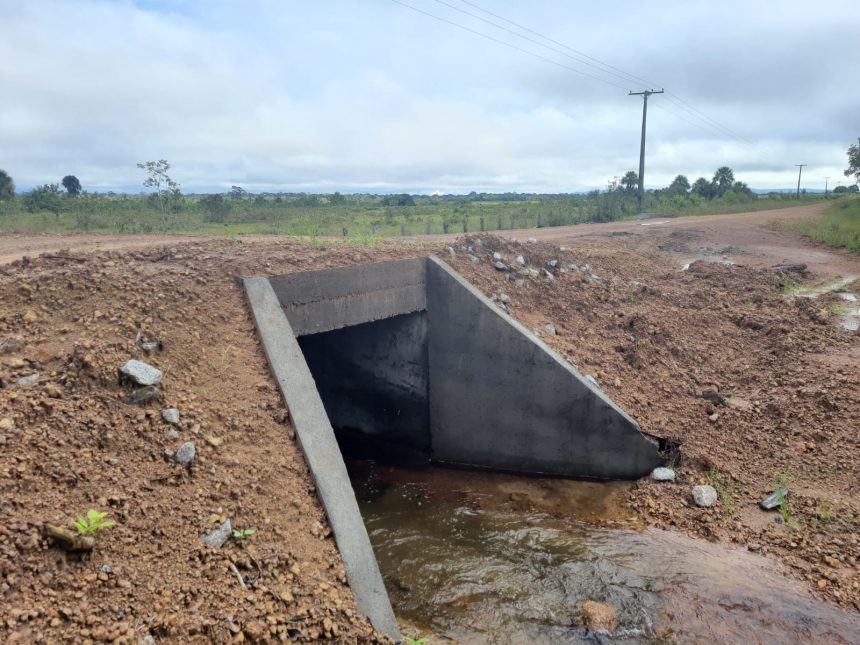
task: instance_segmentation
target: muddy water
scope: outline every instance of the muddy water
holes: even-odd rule
[[[436,468],[394,469],[368,460],[348,464],[365,521],[398,618],[425,634],[464,643],[676,642],[681,643],[860,643],[860,617],[812,598],[799,582],[780,575],[776,561],[658,529],[636,530],[620,510],[630,484],[604,484],[528,478]],[[591,634],[582,624],[580,605],[590,598],[613,606],[620,626],[608,635]]]

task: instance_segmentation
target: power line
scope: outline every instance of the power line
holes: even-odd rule
[[[467,0],[460,1],[486,14],[551,43],[557,47],[547,45],[497,23],[455,6],[444,0],[433,0],[436,2],[484,23],[592,68],[598,72],[626,81],[634,80],[649,85],[655,85],[649,81],[589,55],[528,27],[504,17]],[[757,144],[742,136],[697,109],[677,94],[667,91],[666,96],[672,105],[696,120],[691,120],[663,105],[655,106],[674,117],[719,139],[724,138],[732,139],[744,146],[748,147],[752,153],[764,160],[776,161],[778,157]],[[629,89],[612,81],[570,66],[543,55],[461,24],[399,0],[390,1],[436,20],[549,63],[556,66],[622,90]],[[587,60],[582,60],[558,48],[563,48]]]
[[[572,52],[606,68],[603,73],[610,74],[624,80],[632,80],[653,86],[658,84],[628,72],[622,69],[600,60],[537,31],[499,15],[468,0],[459,0],[464,4],[468,5],[515,27]],[[710,127],[716,129],[718,138],[728,137],[737,140],[745,145],[763,150],[767,156],[772,156],[776,159],[775,155],[758,144],[746,138],[700,111],[683,98],[668,90],[665,95],[673,104],[693,117],[702,121]],[[435,1],[448,6],[521,37],[525,37],[512,31],[457,8],[442,0]],[[681,119],[697,127],[702,127],[684,118]],[[713,130],[701,128],[710,134],[716,134]],[[558,53],[565,54],[557,49],[544,46]],[[677,113],[665,110],[677,117]],[[760,157],[765,158],[761,153],[757,153]],[[587,65],[586,61],[577,61]],[[589,65],[598,69],[597,65]]]
[[[518,51],[529,55],[581,75],[615,87],[622,90],[627,90],[628,88],[564,64],[542,55],[531,51],[460,24],[398,0],[390,0],[392,2],[442,22],[466,31]]]

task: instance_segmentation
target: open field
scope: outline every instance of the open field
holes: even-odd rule
[[[824,243],[834,246],[842,246],[856,253],[860,253],[860,198],[840,201],[828,207],[820,217],[799,220],[785,224],[786,229]]]
[[[770,225],[819,215],[823,205],[763,213],[586,225],[482,237],[411,240],[384,240],[368,246],[331,241],[254,236],[232,240],[154,236],[0,236],[0,501],[8,519],[0,528],[1,621],[11,642],[53,642],[66,638],[135,642],[145,636],[202,643],[284,636],[298,640],[382,641],[357,614],[327,523],[268,368],[236,276],[277,274],[437,253],[488,295],[506,291],[512,315],[533,330],[551,322],[558,332],[543,339],[597,381],[648,433],[680,443],[677,485],[640,481],[619,511],[637,524],[671,528],[766,555],[777,570],[805,581],[811,592],[853,612],[860,612],[860,465],[855,457],[860,446],[860,334],[839,329],[836,297],[794,298],[771,265],[803,261],[811,271],[795,280],[811,284],[860,274],[860,257],[794,236]],[[90,507],[105,511],[115,520],[89,558],[79,559],[49,547],[40,534],[44,523],[64,524]],[[137,407],[122,403],[128,391],[117,383],[116,369],[130,358],[146,359],[164,370],[163,401]],[[591,274],[568,272],[511,283],[489,261],[494,250],[540,269],[550,260],[590,265]],[[226,519],[256,534],[215,551],[202,546],[199,535]],[[778,479],[792,490],[783,524],[755,506]],[[713,482],[723,497],[714,509],[699,509],[687,501],[690,485]],[[185,470],[163,454],[186,441],[197,444],[194,467]],[[145,358],[134,342],[136,328],[164,340],[164,350]],[[159,407],[178,407],[182,425],[174,429],[161,420]],[[18,382],[37,372],[36,382]]]

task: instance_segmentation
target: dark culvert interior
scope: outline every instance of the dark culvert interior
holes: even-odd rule
[[[428,325],[426,312],[417,312],[326,332],[303,336],[298,340],[345,458],[372,458],[391,463],[404,464],[428,463],[431,454],[430,431],[428,345],[427,341]]]

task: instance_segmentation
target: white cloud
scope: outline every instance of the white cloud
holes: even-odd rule
[[[637,167],[641,99],[386,2],[198,2],[138,4],[95,0],[35,1],[7,7],[0,28],[0,79],[6,99],[0,105],[0,163],[23,188],[75,173],[89,189],[137,189],[142,178],[135,162],[166,157],[186,191],[221,189],[237,183],[250,189],[319,190],[578,190],[604,186],[609,178]],[[808,181],[840,176],[846,147],[857,135],[856,106],[860,100],[860,84],[851,82],[857,57],[858,13],[847,3],[781,6],[778,15],[761,6],[729,2],[714,6],[620,3],[610,12],[558,2],[493,4],[493,10],[631,71],[658,80],[753,145],[728,137],[668,96],[653,96],[649,116],[647,184],[667,184],[675,174],[710,175],[717,166],[729,164],[740,178],[755,186],[791,186],[797,163],[809,163]],[[489,33],[492,29],[429,0],[411,0],[420,7]],[[523,42],[522,46],[572,66],[574,62]]]

